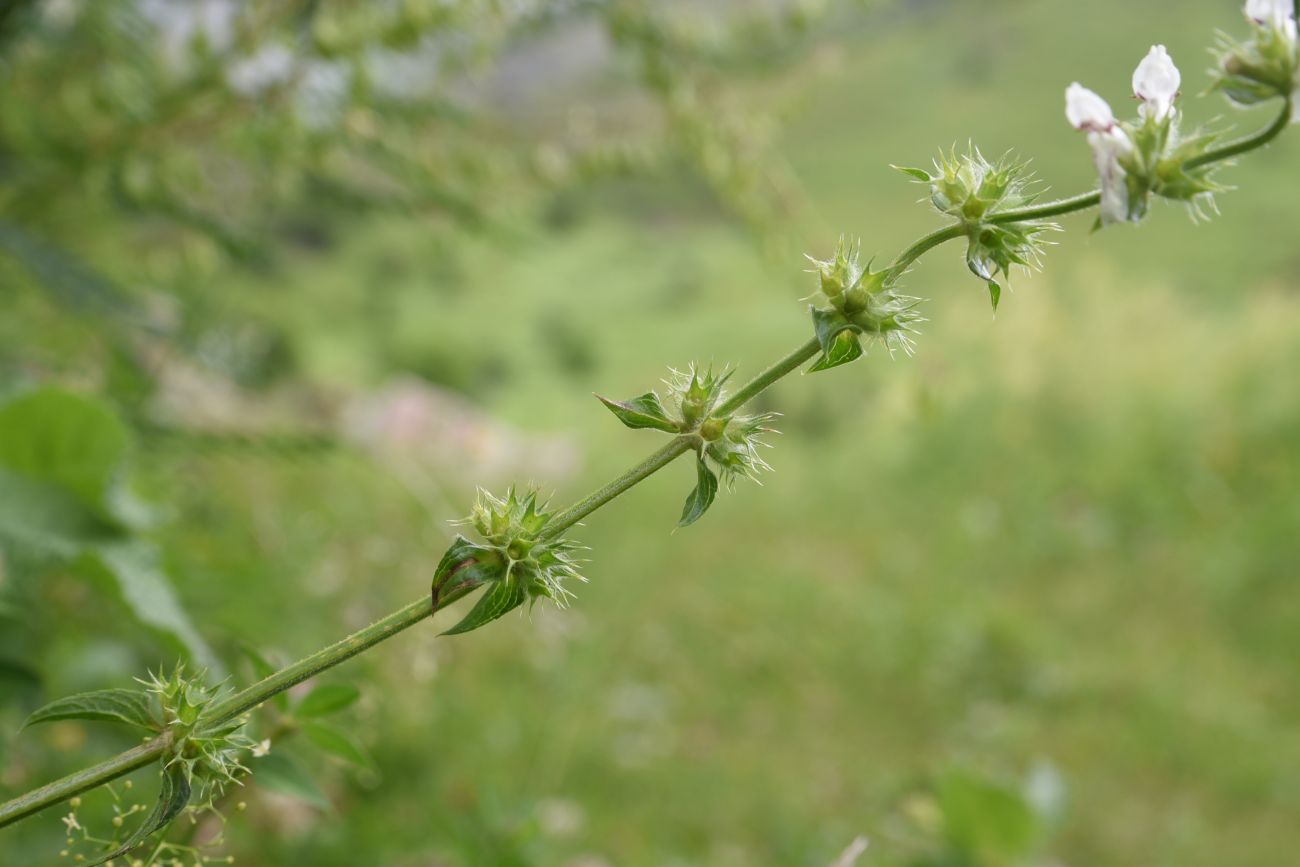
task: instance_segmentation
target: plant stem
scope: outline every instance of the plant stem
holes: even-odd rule
[[[0,828],[6,826],[113,780],[125,774],[153,763],[159,759],[171,745],[172,734],[164,733],[115,757],[57,780],[0,805]]]
[[[214,722],[224,722],[244,714],[281,692],[321,672],[339,664],[431,616],[433,612],[429,595],[423,595],[395,612],[328,647],[263,679],[214,706]],[[110,759],[68,776],[0,805],[0,827],[11,824],[56,804],[159,760],[171,746],[171,734],[166,733]],[[469,592],[463,590],[450,592],[443,602],[444,606]]]
[[[638,483],[656,472],[690,449],[694,439],[686,434],[675,438],[638,464],[587,497],[553,517],[540,535],[543,540],[557,537],[567,529]]]
[[[1287,126],[1291,119],[1292,105],[1290,98],[1283,98],[1282,108],[1272,124],[1254,134],[1226,144],[1199,156],[1188,160],[1184,164],[1186,168],[1193,168],[1231,158],[1263,146],[1280,134]]]
[[[895,280],[902,276],[910,265],[931,249],[945,242],[962,236],[966,230],[961,223],[955,223],[930,233],[912,244],[901,253],[890,267],[890,279]]]
[[[820,348],[818,340],[814,337],[787,355],[756,376],[734,394],[717,406],[712,413],[716,416],[725,416],[737,410],[754,397],[816,355]]]
[[[1055,217],[1096,206],[1100,203],[1101,191],[1092,191],[1051,202],[996,213],[990,220],[995,223],[1018,222]]]
[[[279,693],[349,659],[430,617],[434,613],[429,596],[422,596],[397,611],[346,638],[275,673],[215,705],[214,720],[224,722],[245,714]],[[0,805],[0,828],[159,760],[171,746],[171,734],[165,733],[115,757],[51,783]],[[691,449],[697,440],[693,435],[680,435],[608,484],[556,515],[541,534],[546,539],[555,537]],[[729,415],[821,351],[817,338],[812,338],[753,378],[714,410],[715,416]],[[1188,169],[1224,160],[1266,145],[1286,127],[1291,117],[1291,102],[1287,100],[1271,126],[1186,162]],[[1100,203],[1099,190],[1059,200],[995,214],[991,219],[996,223],[1020,222],[1059,216],[1092,207]],[[895,279],[928,250],[964,235],[965,227],[958,223],[936,230],[913,243],[896,258],[890,269]],[[463,588],[450,592],[441,604],[451,603],[471,591]]]
[[[423,595],[395,612],[339,641],[273,674],[218,703],[212,708],[213,722],[217,724],[231,720],[251,710],[281,692],[321,672],[339,664],[431,616],[433,612],[431,597]],[[444,603],[453,601],[457,594],[452,593]]]

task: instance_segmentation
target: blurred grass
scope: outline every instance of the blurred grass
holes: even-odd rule
[[[1300,364],[1300,260],[1294,240],[1297,143],[1289,139],[1224,174],[1242,189],[1222,198],[1223,216],[1196,226],[1174,207],[1157,207],[1148,224],[1087,235],[1088,217],[1070,218],[1043,275],[1017,279],[996,318],[952,246],[931,255],[907,280],[932,317],[915,360],[875,353],[855,366],[778,385],[764,404],[785,414],[766,486],[724,495],[701,525],[670,534],[690,473],[676,465],[588,521],[592,579],[572,611],[513,618],[472,637],[435,642],[432,628],[397,640],[338,673],[366,694],[356,726],[379,760],[377,779],[334,778],[340,817],[312,817],[258,802],[228,828],[240,864],[389,864],[825,865],[858,832],[874,840],[866,863],[895,863],[913,835],[906,806],[942,768],[961,765],[1012,778],[1045,761],[1068,783],[1068,810],[1053,848],[1065,864],[1281,865],[1300,847],[1300,598],[1293,587],[1300,561],[1300,412],[1291,375]],[[640,189],[592,190],[568,228],[530,238],[466,240],[451,273],[418,224],[378,218],[325,255],[301,253],[276,273],[227,275],[218,286],[247,312],[293,323],[295,358],[322,383],[370,386],[395,366],[440,370],[510,424],[574,437],[586,463],[556,494],[567,502],[652,448],[653,435],[619,429],[589,394],[632,395],[692,359],[739,363],[742,378],[806,337],[799,297],[812,290],[796,256],[762,257],[747,237],[710,216],[639,217]],[[1133,62],[1158,38],[1183,66],[1188,97],[1206,82],[1196,70],[1214,28],[1234,26],[1234,4],[1101,1],[1084,5],[1041,2],[941,3],[836,43],[794,91],[785,148],[810,208],[790,232],[790,247],[823,254],[843,231],[886,258],[936,223],[888,163],[917,164],[967,136],[990,153],[1015,146],[1061,194],[1090,184],[1088,148],[1061,117],[1061,90],[1076,77],[1120,105]],[[179,457],[154,469],[170,485],[185,536],[172,547],[184,595],[210,631],[297,656],[424,590],[446,537],[390,475],[342,456],[307,465]],[[559,802],[584,818],[569,835],[538,819]],[[89,659],[116,645],[109,635],[100,645],[68,644],[68,656]],[[1189,118],[1209,121],[1219,102],[1186,99]],[[565,340],[586,347],[592,366],[565,362]],[[465,507],[472,491],[445,479],[451,501]],[[1262,118],[1232,114],[1244,129]]]

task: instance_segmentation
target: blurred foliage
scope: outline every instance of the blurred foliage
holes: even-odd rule
[[[98,1],[7,3],[0,19],[0,511],[0,792],[6,797],[135,743],[125,732],[64,721],[16,735],[26,714],[59,695],[123,685],[186,655],[245,683],[366,623],[425,588],[475,487],[540,480],[565,501],[604,481],[649,447],[643,431],[623,431],[589,393],[636,394],[671,364],[739,362],[742,376],[807,336],[798,298],[816,289],[793,251],[826,255],[841,230],[885,256],[934,224],[887,163],[914,164],[955,140],[1025,154],[1061,194],[1092,183],[1088,154],[1060,117],[1060,90],[1076,77],[1116,89],[1152,40],[1189,59],[1232,22],[1220,4],[1154,3],[1150,32],[1117,0],[1081,7],[1013,1],[808,4]],[[907,279],[933,321],[914,361],[879,358],[776,388],[758,408],[785,414],[765,489],[721,494],[701,524],[668,536],[695,471],[684,463],[621,499],[582,529],[591,578],[571,610],[508,619],[470,637],[435,640],[466,608],[384,646],[258,712],[252,737],[273,742],[245,787],[227,801],[224,847],[242,864],[657,865],[829,864],[858,833],[872,841],[859,863],[935,867],[1094,863],[1276,866],[1300,846],[1295,564],[1300,562],[1300,409],[1284,372],[1300,361],[1300,264],[1293,241],[1295,144],[1288,139],[1232,171],[1222,218],[1194,229],[1173,209],[1156,209],[1148,226],[1089,239],[1075,220],[1039,276],[1017,279],[993,323],[956,254],[939,253]],[[0,832],[5,863],[52,862],[66,839],[53,813]],[[115,806],[152,800],[155,778],[144,772],[131,789],[86,796],[78,817],[101,831]],[[173,832],[180,844],[213,838],[211,818]],[[1193,121],[1217,109],[1188,100]]]

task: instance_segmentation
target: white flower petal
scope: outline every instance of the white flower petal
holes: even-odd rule
[[[1139,111],[1145,117],[1163,121],[1172,111],[1173,102],[1181,85],[1181,76],[1164,45],[1154,45],[1136,68],[1131,81],[1135,95],[1144,102]]]
[[[1294,4],[1289,0],[1248,0],[1245,4],[1245,15],[1250,19],[1262,25],[1269,24],[1281,27],[1287,19],[1293,19],[1295,13]]]
[[[1101,216],[1103,224],[1127,221],[1129,212],[1128,201],[1127,173],[1119,160],[1133,151],[1133,144],[1122,130],[1115,128],[1106,131],[1090,132],[1087,140],[1093,151],[1094,161],[1098,174],[1101,191]]]
[[[1115,126],[1115,117],[1108,103],[1096,93],[1076,82],[1070,85],[1066,92],[1066,116],[1071,125],[1080,131],[1101,132],[1109,130]]]
[[[1290,43],[1294,44],[1297,40],[1296,10],[1292,0],[1247,0],[1244,9],[1246,17],[1261,26],[1270,26],[1281,32]]]

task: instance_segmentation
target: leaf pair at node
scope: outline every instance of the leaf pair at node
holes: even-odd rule
[[[766,445],[759,437],[773,430],[766,425],[776,417],[772,413],[716,415],[715,410],[723,402],[726,384],[734,371],[727,368],[716,374],[711,367],[705,371],[693,364],[684,371],[672,370],[667,384],[667,400],[661,400],[657,392],[651,391],[625,401],[616,401],[596,396],[628,428],[650,428],[674,434],[691,436],[696,456],[697,483],[683,505],[679,526],[688,526],[703,516],[715,499],[721,477],[730,486],[738,476],[752,478],[771,467],[759,456],[758,447]]]
[[[226,686],[209,687],[205,682],[205,671],[189,675],[179,663],[169,677],[153,674],[142,682],[143,690],[113,689],[80,694],[59,699],[34,712],[25,725],[73,719],[122,722],[153,736],[169,735],[170,742],[162,760],[162,780],[158,802],[142,824],[119,846],[88,863],[92,865],[104,863],[130,851],[170,822],[193,801],[198,808],[208,807],[240,775],[248,772],[240,759],[254,744],[243,731],[247,720],[243,717],[222,721],[213,714],[214,707],[231,692]]]

